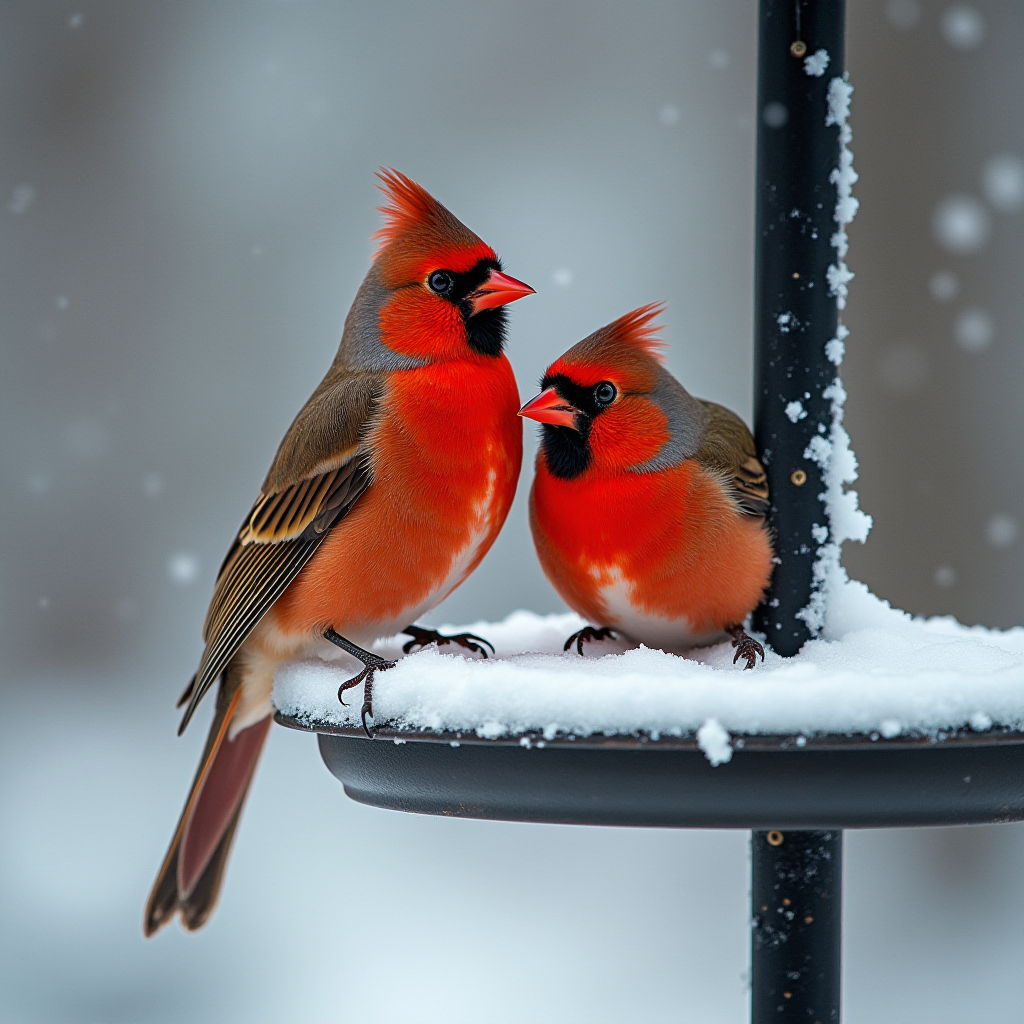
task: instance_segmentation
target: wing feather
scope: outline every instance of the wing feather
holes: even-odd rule
[[[179,731],[183,731],[209,687],[219,678],[243,642],[311,558],[329,531],[346,516],[371,483],[370,449],[363,443],[382,391],[381,381],[373,376],[332,370],[297,419],[284,441],[258,500],[240,529],[221,567],[204,625],[203,636],[206,644]],[[315,439],[308,453],[299,447],[303,431]]]
[[[724,474],[730,491],[742,513],[756,518],[765,518],[770,510],[770,499],[766,473],[758,457],[753,437],[743,421],[732,411],[716,403],[701,401],[709,417],[706,429],[695,457],[701,464]]]

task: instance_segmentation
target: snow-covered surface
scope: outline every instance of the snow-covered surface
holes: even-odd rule
[[[820,49],[813,54],[807,57],[804,61],[804,68],[807,75],[814,77],[819,77],[823,76],[830,61],[830,56],[826,49]]]
[[[529,735],[549,739],[561,735],[650,734],[656,737],[695,735],[712,764],[728,761],[737,734],[875,734],[887,737],[961,729],[987,730],[994,725],[1018,726],[1024,723],[1024,628],[1002,631],[963,626],[946,617],[921,621],[891,608],[857,582],[848,581],[831,596],[821,637],[808,642],[797,657],[786,660],[768,650],[765,662],[748,672],[732,664],[733,650],[728,642],[679,656],[611,641],[590,644],[585,657],[561,651],[563,642],[582,622],[573,614],[542,616],[520,610],[499,624],[477,623],[468,628],[494,642],[498,656],[485,661],[434,646],[402,658],[394,669],[377,674],[374,691],[375,721],[413,730],[464,732],[491,739]],[[283,666],[277,673],[273,702],[284,713],[307,723],[359,727],[360,691],[353,691],[347,709],[337,702],[338,686],[353,673],[349,662],[304,661]],[[375,650],[396,657],[401,639],[380,643]]]

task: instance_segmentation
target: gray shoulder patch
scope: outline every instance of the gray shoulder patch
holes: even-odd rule
[[[641,473],[655,472],[678,465],[694,456],[697,451],[707,423],[707,413],[700,401],[689,394],[677,380],[663,367],[659,366],[657,384],[648,397],[658,405],[668,420],[669,439],[653,457],[642,463],[630,467],[630,472]]]
[[[360,287],[346,318],[345,325],[335,364],[346,368],[385,371],[417,368],[425,365],[428,361],[396,352],[382,342],[379,320],[380,311],[390,295],[389,291],[380,279],[378,268],[375,262],[371,267]]]

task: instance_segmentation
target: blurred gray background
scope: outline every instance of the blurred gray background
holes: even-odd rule
[[[596,327],[642,302],[666,299],[670,366],[691,390],[751,414],[755,5],[751,2],[629,3],[52,2],[6,0],[0,9],[0,118],[2,518],[0,793],[0,1019],[23,1022],[671,1020],[735,1023],[746,1019],[747,859],[745,834],[578,829],[423,819],[353,805],[321,765],[312,738],[276,729],[247,809],[219,913],[204,933],[141,939],[141,909],[195,766],[205,723],[176,740],[173,701],[197,663],[200,625],[217,566],[289,422],[327,367],[372,247],[375,167],[392,164],[415,177],[500,251],[509,271],[539,291],[514,307],[510,355],[526,398],[549,360]],[[846,550],[849,571],[899,607],[1003,627],[1024,621],[1022,517],[1024,170],[1024,5],[850,1],[848,48],[860,212],[851,229],[847,423],[861,462],[861,503],[876,519],[870,543]],[[848,834],[845,1001],[847,1021],[1018,1021],[1024,990],[1024,830],[1012,827]],[[528,467],[507,528],[478,572],[432,616],[435,623],[561,607],[535,565],[525,519]]]

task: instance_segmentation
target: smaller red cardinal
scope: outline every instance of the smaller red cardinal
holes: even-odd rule
[[[714,642],[730,633],[737,654],[752,668],[764,648],[745,633],[742,623],[761,599],[772,573],[773,547],[765,521],[769,506],[768,484],[750,432],[739,417],[723,406],[691,396],[662,364],[655,319],[662,306],[653,304],[634,310],[579,342],[547,369],[540,393],[519,412],[543,425],[530,502],[531,531],[545,575],[568,605],[593,624],[568,639],[564,649],[616,633],[650,647],[677,651]]]

